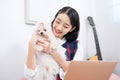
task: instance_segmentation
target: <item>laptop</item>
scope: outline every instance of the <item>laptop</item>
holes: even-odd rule
[[[71,62],[64,78],[64,80],[109,80],[109,78],[111,75],[117,63],[118,62],[104,61],[71,61]]]

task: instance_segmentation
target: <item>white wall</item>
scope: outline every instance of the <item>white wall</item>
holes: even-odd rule
[[[31,32],[33,28],[32,26],[25,25],[24,22],[24,0],[2,0],[0,3],[0,46],[1,44],[0,49],[0,70],[1,74],[0,76],[0,80],[19,80],[22,76],[23,78],[23,71],[24,67],[25,59],[27,52],[27,43],[29,38],[31,34]]]
[[[24,19],[24,0],[2,0],[0,3],[0,27],[1,25],[0,34],[0,72],[1,70],[0,80],[20,80],[21,77],[23,77],[23,73],[24,65],[26,59],[27,53],[27,44],[30,37],[35,27],[30,25],[26,25]],[[118,31],[119,27],[117,26],[116,25],[116,29],[112,26],[108,27],[108,24],[102,24],[103,19],[100,17],[98,16],[100,16],[104,17],[102,15],[97,15],[97,18],[96,17],[95,9],[93,3],[94,5],[94,0],[79,0],[73,1],[75,0],[70,0],[71,2],[71,4],[70,5],[75,8],[79,12],[80,16],[81,24],[81,29],[79,39],[81,43],[83,46],[85,53],[87,53],[91,54],[95,51],[93,46],[92,43],[94,44],[94,43],[93,39],[89,38],[91,36],[92,37],[93,37],[90,29],[86,23],[86,17],[89,15],[91,15],[95,17],[95,19],[97,19],[97,28],[101,46],[102,52],[107,55],[110,54],[112,55],[113,53],[117,56],[119,52],[120,43],[116,43],[119,41],[118,35]],[[90,45],[86,42],[92,42]],[[106,29],[107,31],[109,33],[106,33]],[[87,33],[91,34],[90,36]],[[99,6],[98,8],[99,8],[102,10]],[[118,73],[117,69],[116,72]],[[98,12],[96,13],[98,14]],[[90,48],[91,46],[91,50]],[[89,51],[90,49],[90,53]],[[88,54],[87,56],[89,56]],[[105,26],[107,27],[104,27]],[[116,38],[118,39],[115,39]]]

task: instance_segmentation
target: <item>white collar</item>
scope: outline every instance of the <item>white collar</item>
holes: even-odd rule
[[[63,39],[57,38],[57,43],[60,45],[64,44],[66,40],[65,39],[64,37]]]

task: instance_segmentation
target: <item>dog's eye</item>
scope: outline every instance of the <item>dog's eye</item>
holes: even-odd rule
[[[47,31],[45,28],[44,31]]]

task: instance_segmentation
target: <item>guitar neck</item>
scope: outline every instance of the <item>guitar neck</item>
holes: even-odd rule
[[[98,60],[102,60],[101,51],[100,50],[99,43],[96,30],[94,22],[91,16],[88,16],[87,19],[89,22],[89,23],[93,29],[94,36],[96,48],[97,54],[96,55],[98,56]]]
[[[98,38],[95,26],[93,29],[93,30],[95,42],[97,54],[99,60],[102,60],[101,52],[99,44]]]

